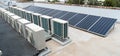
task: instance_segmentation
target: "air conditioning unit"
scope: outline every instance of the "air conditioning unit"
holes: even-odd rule
[[[14,12],[12,6],[10,6],[9,9],[9,11],[13,13]]]
[[[16,15],[8,11],[4,13],[4,16],[5,22],[6,20],[9,24],[9,16],[13,16]]]
[[[16,10],[12,5],[11,7],[11,12],[15,14],[16,14]]]
[[[6,20],[9,24],[10,22],[10,18],[11,16],[15,16],[16,15],[12,13],[8,13],[6,17],[8,18]]]
[[[17,7],[13,7],[14,11],[14,14],[18,15],[18,11]]]
[[[2,16],[3,12],[4,9],[2,8],[0,8],[0,16]]]
[[[52,39],[51,38],[51,19],[53,18],[45,15],[42,15],[40,21],[41,27],[44,28],[47,33],[46,34],[46,40]]]
[[[0,9],[1,17],[2,18],[4,18],[4,13],[8,11],[2,8]]]
[[[20,8],[16,8],[18,12],[17,13],[18,16],[22,16],[22,9]]]
[[[22,17],[23,19],[23,12],[24,14],[23,9],[19,8],[16,8],[18,11],[18,16]]]
[[[35,13],[33,13],[32,16],[33,23],[40,26],[40,18],[41,14]]]
[[[27,39],[37,50],[41,50],[46,48],[45,37],[45,33],[44,29],[32,23],[31,24],[27,24],[26,27],[26,29],[25,30]]]
[[[43,27],[44,28],[46,32],[51,33],[51,21],[52,17],[51,17],[44,15],[42,16],[41,17],[41,27]]]
[[[32,23],[31,22],[25,19],[21,19],[17,20],[17,23],[16,24],[18,32],[24,37],[25,37],[26,40],[27,38],[26,39],[25,29],[25,25]]]
[[[14,7],[13,7],[15,10],[15,14],[19,16],[22,14],[20,13],[24,10],[22,8]]]
[[[16,23],[17,25],[17,20],[21,19],[22,18],[16,15],[14,16],[10,16],[10,24],[17,32],[17,26]]]
[[[67,44],[67,43],[71,42],[71,41],[68,36],[68,22],[60,19],[54,18],[56,19],[52,19],[51,22],[51,26],[52,34],[54,38],[52,39],[58,42],[63,45]]]
[[[26,12],[26,19],[29,21],[33,22],[32,17],[32,12],[28,11],[24,11]]]
[[[25,11],[27,10],[21,9],[20,8],[21,13],[21,17],[24,18],[26,18],[26,14]]]
[[[9,13],[12,13],[8,11],[6,12],[4,12],[4,20],[7,21]]]

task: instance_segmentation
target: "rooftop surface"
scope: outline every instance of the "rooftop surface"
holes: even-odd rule
[[[54,41],[55,41],[51,40],[47,42],[47,45],[49,49],[51,49],[52,52],[48,54],[48,56],[120,56],[120,24],[119,23],[116,23],[115,28],[111,31],[108,36],[104,38],[104,37],[102,37],[80,30],[71,27],[69,27],[69,36],[72,41],[72,42],[67,45],[64,46],[62,46]],[[115,16],[115,17],[118,17],[118,19],[120,18],[119,16],[119,11],[116,11],[117,10],[113,11],[113,13],[112,12],[110,13],[109,9],[105,9],[105,11],[104,11],[104,9],[100,9],[101,11],[103,11],[103,12],[99,12],[99,9],[98,10],[94,10],[97,11],[98,14],[100,13],[102,15],[103,14],[104,17],[104,14],[109,15],[110,16],[110,14],[115,14],[111,16]],[[0,28],[0,32],[7,32],[7,34],[13,34],[10,31],[8,32],[8,30],[3,30],[5,28],[9,29],[9,30],[13,28],[4,27],[4,26],[2,26],[3,23],[0,23],[0,27],[2,27],[2,28]],[[11,46],[11,44],[7,44],[5,45],[5,42],[4,43],[2,42],[4,40],[0,38],[0,48],[1,48],[1,46],[2,46],[2,48],[4,48],[3,50],[5,50],[6,48],[3,47],[6,47],[7,45],[10,45]],[[62,9],[64,10],[63,8],[65,7],[60,7],[60,6],[63,6],[63,5],[59,5],[58,7],[55,7],[51,5],[49,6],[47,4],[46,7],[56,8],[57,9],[57,8],[60,9],[61,8]],[[9,38],[8,37],[4,39],[5,41],[13,42],[13,43],[17,43],[18,44],[17,42],[15,42],[15,41],[18,41],[18,40],[16,40],[16,37],[13,38],[12,39],[15,39],[14,41],[12,41],[10,40],[10,41],[8,40]],[[18,50],[20,48],[21,51],[23,51],[21,49],[23,49],[23,48],[19,47],[20,44],[19,45],[13,45],[13,46],[16,46],[14,48],[11,47],[11,49],[10,49],[11,50],[11,49],[15,49],[16,50],[17,49]],[[22,38],[18,38],[18,39],[22,39],[22,40],[19,40],[19,41],[22,41],[22,42],[20,42],[21,43],[21,45],[23,44],[23,47],[25,45],[25,46],[28,46],[28,48],[24,48],[27,49],[30,47],[28,44],[25,44],[25,43],[24,44],[22,40],[23,40]],[[42,6],[43,5],[45,7],[45,4],[42,4],[40,5],[40,3],[36,5]],[[22,54],[22,53],[24,54],[24,53],[26,53],[27,51],[25,52],[18,53],[18,54]],[[93,12],[93,10],[92,11],[86,11],[86,12],[91,12],[92,13],[92,12],[95,13],[95,12]],[[69,6],[65,8],[68,8],[67,10],[69,10]],[[10,53],[10,51],[6,51],[7,53]],[[13,52],[13,54],[16,54],[17,55],[17,53],[15,53]],[[2,21],[0,20],[1,22],[4,22],[3,20]],[[14,35],[17,33],[16,31]],[[1,37],[3,34],[0,35]],[[5,46],[2,46],[4,44]],[[58,8],[59,6],[60,8]],[[108,10],[107,12],[106,10]],[[31,50],[31,48],[29,50]],[[6,55],[8,55],[5,53]],[[31,53],[29,53],[30,55]],[[54,5],[57,6],[57,5]],[[75,10],[76,11],[76,9]],[[103,12],[105,12],[103,13]],[[7,25],[9,25],[7,24]],[[1,43],[3,43],[1,44]],[[16,47],[16,49],[15,48]],[[5,52],[3,51],[3,52]],[[74,8],[73,8],[74,9]],[[90,8],[89,8],[90,9]],[[84,9],[83,9],[84,10]],[[106,11],[106,12],[105,11]],[[116,11],[116,12],[115,11]],[[97,14],[96,14],[97,15]],[[18,48],[18,49],[17,48]],[[29,51],[28,51],[29,52]],[[28,53],[27,54],[28,54]]]
[[[107,37],[103,38],[105,37],[101,37],[87,32],[80,30],[70,27],[69,28],[69,36],[72,41],[72,42],[65,46],[62,46],[52,40],[47,42],[48,49],[49,48],[50,48],[52,52],[47,56],[120,56],[120,36],[119,32],[120,34],[120,30],[119,27],[120,29],[120,24],[116,23],[115,27],[110,33]]]
[[[37,53],[36,49],[26,40],[20,35],[19,34],[19,33],[14,30],[9,24],[2,19],[0,17],[0,50],[2,50],[3,54],[2,56],[32,56],[36,53]]]

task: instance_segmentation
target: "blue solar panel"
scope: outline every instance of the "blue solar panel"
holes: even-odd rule
[[[66,11],[61,11],[61,12],[53,16],[54,18],[58,18],[66,14],[67,13],[69,12]]]
[[[35,7],[34,10],[34,12],[38,13],[40,11],[45,8],[38,7],[40,8]]]
[[[55,10],[53,9],[51,9],[46,11],[42,14],[45,15],[46,15],[51,12]]]
[[[36,13],[40,13],[41,14],[45,9],[46,8],[41,8],[41,10],[40,10]]]
[[[55,10],[47,14],[48,16],[52,16],[62,11],[59,10]]]
[[[107,33],[111,28],[116,21],[116,19],[107,18],[105,17],[95,16],[91,15],[81,14],[70,12],[57,10],[40,7],[34,6],[30,6],[26,8],[25,9],[39,13],[45,15],[52,16],[52,17],[61,19],[66,20],[70,23],[69,24],[73,26],[78,28],[85,29],[87,31],[88,31],[98,34],[102,36],[105,36]]]
[[[65,20],[69,20],[70,18],[76,14],[77,13],[70,12],[69,13],[60,18],[61,19]]]
[[[86,17],[86,18],[76,25],[76,27],[83,28],[81,29],[86,29],[86,30],[90,28],[90,27],[101,17],[97,16],[90,15]]]
[[[106,35],[109,30],[116,21],[116,19],[114,19],[102,17],[89,31],[91,31],[97,33],[97,34]]]
[[[45,8],[47,9],[45,9],[38,13],[42,14],[46,11],[50,9]]]
[[[34,6],[30,6],[24,9],[31,11],[34,11]]]
[[[75,25],[80,21],[86,16],[88,15],[85,14],[78,14],[69,20],[69,24],[74,26]]]
[[[46,9],[42,11],[44,12],[40,13],[44,15],[45,12],[51,9]]]

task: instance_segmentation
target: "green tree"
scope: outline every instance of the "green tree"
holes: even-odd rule
[[[53,1],[48,0],[53,3],[58,2],[60,1],[58,0],[51,0]]]
[[[97,5],[98,1],[96,0],[89,0],[89,3],[87,4],[92,5]]]
[[[68,0],[67,3],[72,4],[84,4],[84,0]]]
[[[66,1],[66,3],[71,4],[72,4],[73,0],[70,0]]]
[[[105,0],[104,5],[106,6],[119,7],[120,7],[120,0]]]

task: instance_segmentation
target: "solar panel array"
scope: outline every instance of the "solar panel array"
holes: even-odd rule
[[[81,29],[87,31],[97,34],[101,36],[107,36],[107,35],[109,31],[112,27],[112,25],[113,27],[116,21],[116,19],[109,18],[98,16],[91,15],[78,13],[71,12],[58,10],[54,9],[47,8],[35,6],[31,6],[24,8],[24,9],[37,13],[44,15],[46,15],[51,16],[51,17],[60,19],[68,21],[70,25],[71,26]]]

